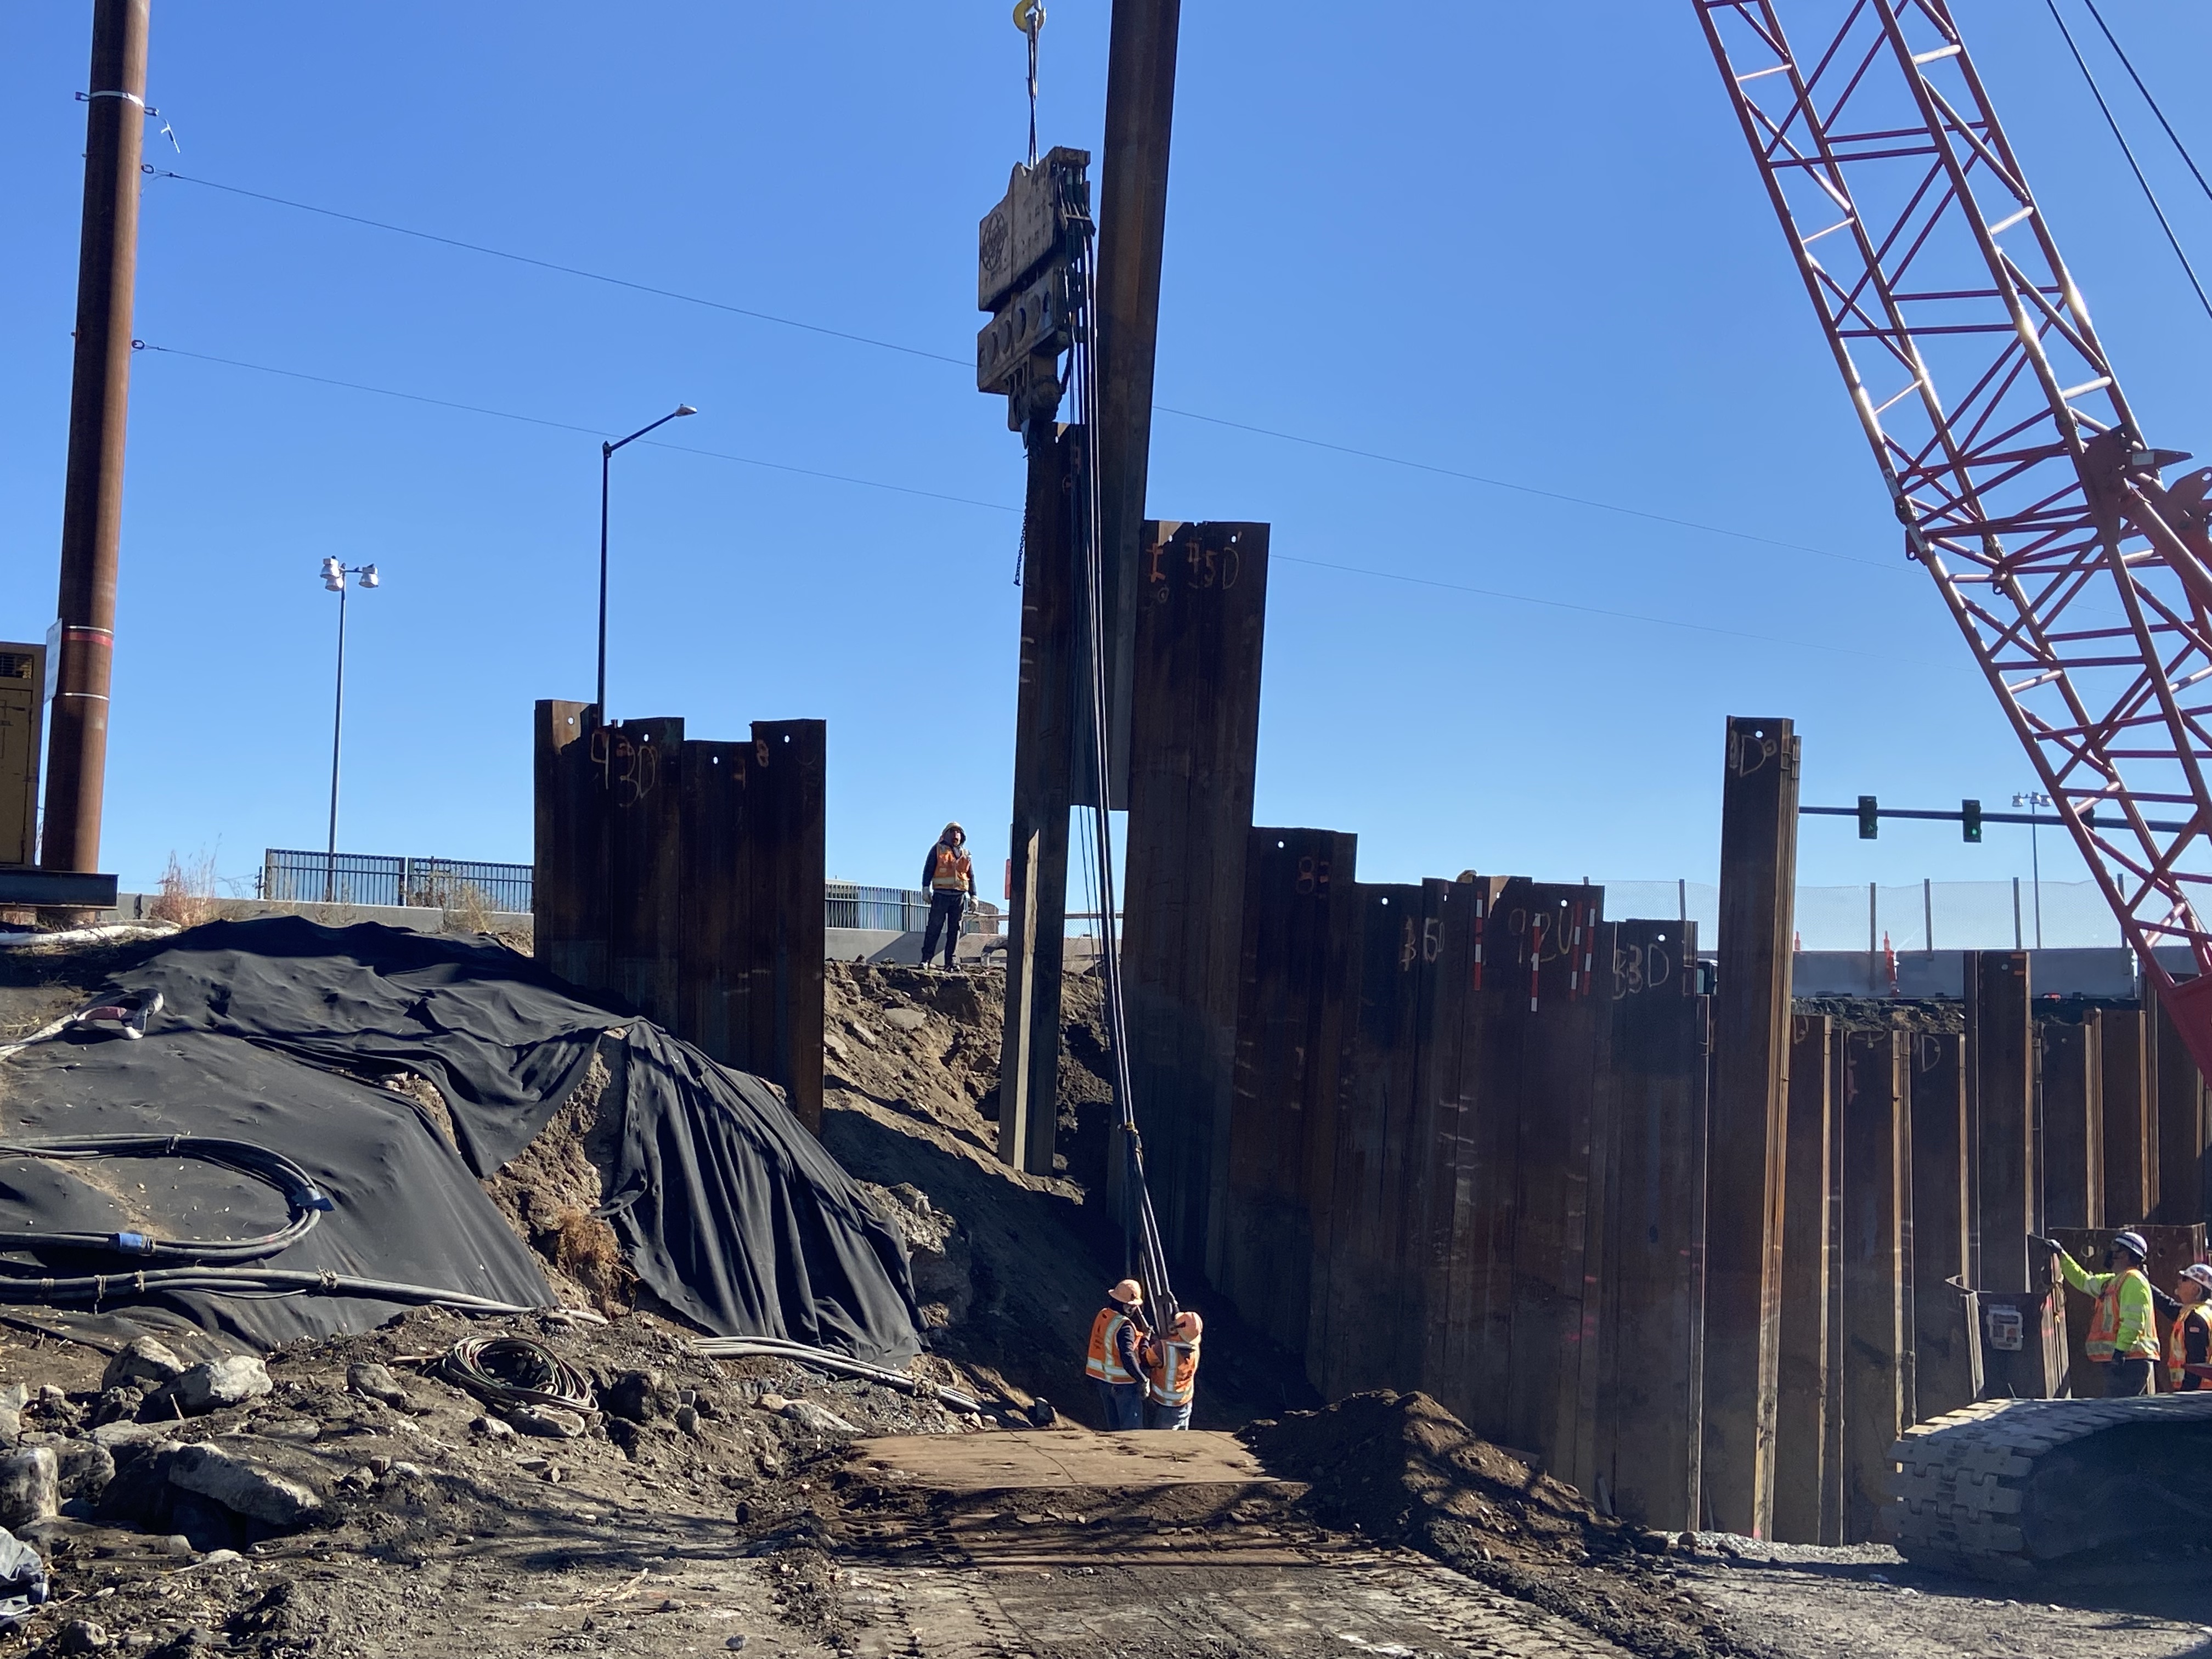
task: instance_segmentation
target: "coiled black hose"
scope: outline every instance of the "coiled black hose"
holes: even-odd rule
[[[148,1232],[0,1232],[0,1247],[11,1250],[71,1249],[109,1252],[145,1260],[211,1265],[243,1264],[273,1256],[303,1238],[332,1205],[302,1168],[281,1153],[244,1141],[189,1135],[112,1135],[53,1139],[0,1141],[0,1157],[74,1161],[117,1158],[187,1158],[214,1164],[261,1180],[283,1194],[288,1208],[288,1224],[273,1232],[248,1239],[200,1241],[163,1240]],[[22,1278],[40,1273],[40,1268],[0,1260],[0,1273]]]
[[[454,1344],[434,1364],[437,1373],[488,1403],[501,1406],[555,1406],[595,1417],[599,1413],[592,1385],[583,1374],[546,1346],[526,1337],[467,1338]]]

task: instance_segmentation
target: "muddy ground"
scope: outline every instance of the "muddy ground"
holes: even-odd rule
[[[1050,1180],[1013,1174],[994,1158],[998,978],[837,963],[829,978],[827,1142],[908,1236],[929,1330],[918,1374],[976,1394],[979,1413],[778,1362],[702,1360],[590,1224],[608,1132],[593,1086],[487,1188],[570,1299],[610,1322],[474,1321],[422,1311],[368,1335],[292,1346],[267,1357],[268,1394],[191,1418],[101,1395],[108,1355],[20,1328],[0,1331],[0,1387],[24,1385],[23,1436],[68,1451],[80,1484],[56,1521],[27,1529],[50,1559],[55,1600],[0,1643],[0,1656],[90,1652],[305,1659],[579,1654],[1076,1656],[1610,1655],[1820,1659],[1860,1655],[2212,1656],[2212,1606],[2199,1560],[2172,1559],[2029,1595],[1916,1573],[1884,1549],[1790,1550],[1710,1534],[1680,1540],[1625,1532],[1511,1451],[1485,1445],[1424,1396],[1363,1395],[1319,1413],[1296,1368],[1191,1291],[1210,1321],[1199,1427],[1237,1431],[1262,1474],[1246,1482],[1112,1488],[1072,1474],[1058,1489],[921,1491],[855,1443],[943,1445],[954,1462],[1018,1433],[1041,1396],[1064,1425],[1087,1419],[1079,1349],[1102,1285],[1121,1271],[1115,1232],[1088,1199],[1106,1144],[1095,985],[1075,980],[1064,1073],[1066,1169]],[[598,1405],[572,1436],[526,1433],[429,1363],[461,1337],[506,1332],[543,1344],[591,1381]],[[0,1043],[69,1009],[135,945],[58,956],[0,951]],[[282,1527],[207,1503],[158,1474],[211,1454],[309,1499]],[[103,1485],[87,1448],[104,1434],[118,1471]]]

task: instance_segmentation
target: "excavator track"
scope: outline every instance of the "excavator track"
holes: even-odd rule
[[[2170,1472],[2199,1467],[2212,1449],[2212,1393],[2116,1400],[2012,1400],[1983,1402],[1914,1426],[1892,1446],[1892,1523],[1899,1552],[1920,1566],[1991,1579],[2022,1580],[2053,1563],[2145,1535],[2212,1533],[2202,1499],[2175,1487]]]

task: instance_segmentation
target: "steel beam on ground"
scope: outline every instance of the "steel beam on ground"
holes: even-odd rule
[[[605,795],[610,875],[613,988],[619,996],[662,1027],[682,1036],[678,981],[684,902],[679,771],[684,726],[681,718],[662,717],[622,721],[607,727],[608,787]]]
[[[1180,17],[1180,0],[1115,0],[1110,20],[1100,199],[1096,347],[1098,367],[1098,455],[1108,655],[1109,749],[1115,805],[1121,805],[1134,726],[1136,619],[1143,601],[1144,526]],[[1097,793],[1078,785],[1079,800]]]
[[[43,834],[39,861],[46,870],[95,872],[99,860],[108,732],[126,435],[149,22],[149,0],[99,0],[95,6],[88,88],[84,186],[56,623],[54,628]]]
[[[2166,996],[2154,999],[2155,1036],[2152,1059],[2155,1121],[2155,1182],[2150,1219],[2161,1226],[2186,1226],[2206,1220],[2204,1164],[2207,1145],[2206,1091],[2203,1077],[2173,1024]]]
[[[1966,953],[1966,1042],[1969,1094],[1974,1133],[1974,1212],[1971,1220],[1977,1290],[2014,1293],[2033,1290],[2026,1239],[2039,1229],[2040,1184],[2037,1170],[2032,1054],[2032,993],[2028,953],[2024,951],[1984,951]]]
[[[2145,1220],[2150,1213],[2154,1130],[2150,1107],[2147,1014],[2143,1008],[2112,1007],[2100,1011],[2100,1088],[2103,1147],[2100,1162],[2105,1224],[2123,1227]]]
[[[1039,422],[1028,434],[1027,476],[1004,1018],[999,1088],[998,1154],[1002,1160],[1031,1174],[1053,1175],[1058,1109],[1057,1081],[1060,1054],[1072,767],[1077,750],[1076,597],[1072,529],[1073,465],[1081,432]]]
[[[2102,1224],[2100,1025],[2098,1010],[2087,1010],[2080,1024],[2051,1018],[2036,1022],[2042,1156],[2043,1215],[2047,1228],[2096,1226]]]
[[[1596,994],[1610,1004],[1611,1055],[1601,1094],[1610,1145],[1606,1162],[1605,1252],[1595,1295],[1587,1296],[1583,1341],[1599,1360],[1598,1391],[1588,1417],[1596,1434],[1595,1469],[1606,1478],[1612,1510],[1630,1523],[1678,1530],[1695,1525],[1698,1510],[1702,1224],[1710,1007],[1697,990],[1695,923],[1631,920],[1614,924],[1610,973],[1600,971]]]
[[[605,750],[597,708],[586,702],[538,701],[534,708],[534,773],[533,954],[536,960],[567,981],[587,990],[612,989],[604,778],[595,751]]]
[[[1328,1013],[1329,994],[1345,970],[1340,894],[1352,889],[1357,837],[1330,830],[1262,827],[1250,832],[1245,868],[1244,928],[1223,1260],[1217,1285],[1249,1323],[1294,1355],[1305,1352],[1315,1264],[1328,1205],[1339,1057]]]
[[[1831,1065],[1836,1034],[1827,1016],[1794,1016],[1789,1065],[1780,1352],[1778,1359],[1773,1536],[1784,1542],[1821,1543],[1821,1492],[1827,1439],[1828,1369],[1832,1361],[1828,1342]]]
[[[1960,1291],[1949,1281],[1966,1279],[1968,1115],[1963,1038],[1954,1032],[1916,1032],[1907,1036],[1911,1138],[1911,1208],[1916,1409],[1921,1420],[1970,1405],[1979,1395],[1978,1350]]]
[[[1844,1041],[1843,1290],[1844,1542],[1872,1541],[1891,1501],[1889,1449],[1913,1418],[1911,1360],[1911,1170],[1904,1034],[1887,1030],[1850,1032]]]
[[[1770,1531],[1778,1333],[1784,1120],[1800,752],[1790,720],[1737,717],[1729,720],[1723,778],[1714,1088],[1707,1208],[1704,1503],[1714,1525],[1760,1537]]]
[[[1133,742],[1126,856],[1124,958],[1134,1109],[1164,1246],[1171,1260],[1212,1273],[1220,1263],[1219,1197],[1226,1172],[1242,934],[1243,866],[1252,817],[1267,570],[1268,526],[1256,523],[1164,524],[1148,537],[1136,631]]]

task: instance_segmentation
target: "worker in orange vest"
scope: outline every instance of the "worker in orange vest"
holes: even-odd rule
[[[2184,1268],[2175,1289],[2179,1305],[2170,1328],[2167,1349],[2167,1366],[2170,1386],[2173,1392],[2197,1392],[2212,1389],[2212,1266],[2197,1262]]]
[[[1197,1313],[1185,1310],[1177,1315],[1164,1336],[1154,1335],[1143,1345],[1148,1426],[1156,1430],[1180,1431],[1189,1429],[1203,1324]]]
[[[1106,1427],[1109,1431],[1138,1430],[1143,1426],[1144,1389],[1140,1349],[1147,1333],[1142,1323],[1144,1292],[1134,1279],[1124,1279],[1108,1289],[1105,1305],[1094,1318],[1086,1358],[1086,1372],[1097,1384]]]
[[[2053,1239],[2031,1237],[2030,1243],[2055,1254],[2068,1285],[2096,1298],[2084,1347],[2091,1363],[2106,1367],[2104,1393],[2106,1397],[2133,1397],[2154,1393],[2154,1368],[2161,1353],[2154,1317],[2154,1290],[2142,1267],[2149,1252],[2148,1243],[2138,1232],[2125,1230],[2115,1234],[2106,1249],[2104,1273],[2089,1274]]]
[[[943,932],[945,967],[950,970],[954,965],[956,946],[966,907],[975,894],[972,862],[966,850],[964,829],[957,822],[949,823],[926,857],[922,880],[932,898],[921,961],[925,969],[935,951],[939,933]]]

